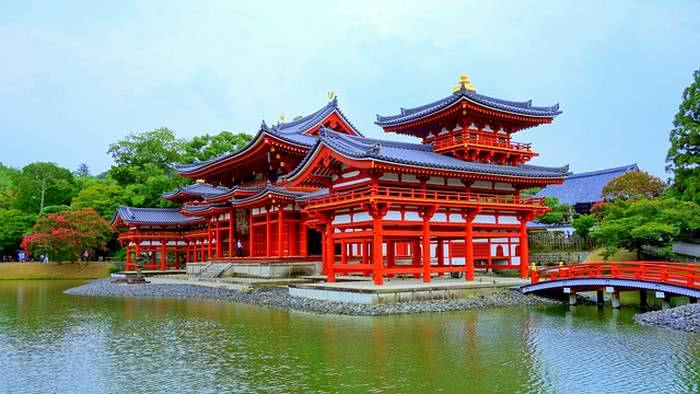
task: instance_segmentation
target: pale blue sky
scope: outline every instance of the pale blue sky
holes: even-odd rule
[[[700,1],[578,2],[430,2],[425,0],[388,2],[210,2],[16,2],[0,6],[0,162],[18,167],[33,161],[52,161],[72,169],[85,161],[94,173],[107,169],[112,161],[105,152],[108,144],[132,132],[167,126],[183,137],[223,130],[255,132],[262,118],[274,123],[282,112],[291,117],[313,111],[325,104],[328,89],[337,93],[343,110],[367,136],[382,137],[383,131],[373,124],[376,114],[394,114],[401,107],[417,106],[450,94],[460,72],[467,72],[480,93],[506,99],[523,100],[532,98],[535,104],[548,105],[559,102],[564,113],[552,124],[519,133],[514,140],[531,141],[542,156],[532,162],[544,165],[570,164],[573,171],[578,172],[637,162],[641,168],[665,178],[664,165],[669,130],[684,88],[690,83],[692,71],[700,67]]]

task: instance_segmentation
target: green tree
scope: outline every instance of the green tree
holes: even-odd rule
[[[670,140],[671,144],[666,158],[667,164],[666,170],[674,174],[673,189],[678,197],[684,200],[700,203],[700,69],[693,72],[693,81],[683,94],[683,100],[673,122],[674,127],[670,133]]]
[[[692,202],[681,201],[670,197],[652,199],[620,200],[606,204],[602,209],[602,219],[599,225],[591,230],[591,236],[600,244],[605,246],[609,255],[617,249],[622,248],[637,252],[637,256],[641,259],[641,251],[643,246],[656,246],[666,253],[670,253],[672,243],[676,241],[697,236],[700,232],[700,206]]]
[[[560,203],[558,199],[553,197],[545,197],[545,204],[550,210],[550,211],[536,219],[541,223],[548,224],[560,224],[569,222],[571,215],[572,209],[570,205]]]
[[[572,226],[575,230],[576,234],[585,239],[588,238],[591,230],[597,223],[596,219],[590,215],[582,215],[572,220]]]
[[[92,208],[105,218],[108,219],[112,217],[117,207],[121,205],[130,203],[126,190],[120,186],[114,181],[109,180],[103,181],[94,180],[84,187],[72,201],[72,207],[76,209],[88,208]]]
[[[4,253],[11,253],[15,251],[19,245],[23,237],[31,228],[35,220],[35,216],[16,209],[0,209],[0,250]]]
[[[183,148],[181,158],[181,163],[191,163],[195,161],[200,161],[209,160],[216,157],[239,149],[249,142],[253,138],[250,134],[242,133],[234,134],[228,131],[221,131],[220,133],[213,135],[206,134],[201,136],[194,136],[191,140],[183,142]]]
[[[0,164],[0,208],[5,208],[5,209],[13,207],[15,205],[16,197],[16,191],[13,185],[13,179],[18,175],[20,171],[10,167]]]
[[[53,163],[41,162],[35,162],[26,166],[18,173],[13,177],[12,181],[16,194],[15,203],[16,207],[26,212],[33,213],[37,213],[47,205],[54,205],[69,204],[76,190],[76,183],[73,175],[69,170],[60,167]]]
[[[143,183],[151,176],[166,175],[175,175],[170,165],[180,161],[181,157],[182,142],[176,139],[174,132],[166,128],[161,128],[142,133],[132,134],[121,140],[114,143],[109,146],[108,152],[115,161],[115,165],[110,168],[108,175],[122,186]]]
[[[45,207],[39,212],[39,217],[44,216],[55,213],[66,211],[71,209],[71,207],[67,205],[50,205]]]
[[[667,185],[664,181],[659,178],[642,171],[632,171],[610,180],[602,190],[602,196],[604,200],[624,199],[639,198],[639,197],[654,198],[660,196],[664,191]]]

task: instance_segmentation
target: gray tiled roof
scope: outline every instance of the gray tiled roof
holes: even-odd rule
[[[571,205],[575,205],[578,203],[594,203],[602,200],[602,190],[609,181],[628,172],[640,170],[636,164],[630,164],[624,166],[583,173],[575,174],[566,177],[563,184],[557,185],[550,185],[536,193],[536,197],[556,197],[560,202]]]
[[[553,117],[561,114],[558,104],[550,106],[532,106],[532,100],[520,102],[499,99],[483,95],[466,89],[463,86],[460,90],[449,96],[431,103],[416,107],[407,109],[401,108],[401,113],[396,115],[386,116],[377,115],[377,120],[375,123],[380,126],[389,126],[403,123],[424,117],[432,114],[450,106],[462,100],[464,100],[497,110],[526,116],[539,117]]]
[[[182,214],[178,208],[137,208],[122,206],[118,206],[113,222],[119,216],[125,223],[159,224],[169,225],[180,224],[195,222],[202,219],[198,217],[189,217]]]
[[[268,182],[264,188],[261,188],[259,192],[251,196],[246,197],[237,199],[230,199],[229,201],[234,204],[238,203],[242,203],[254,200],[269,193],[274,193],[287,196],[294,197],[300,197],[305,195],[308,193],[301,192],[291,191],[284,188],[272,185]]]
[[[560,167],[547,167],[528,165],[513,166],[464,161],[443,154],[435,153],[431,145],[382,140],[349,136],[323,128],[319,134],[319,141],[316,146],[324,145],[344,156],[361,160],[368,159],[429,168],[451,170],[462,172],[479,173],[508,176],[534,178],[561,178],[568,174],[568,166]],[[300,163],[298,167],[287,176],[287,179],[293,177],[313,154],[309,153],[306,159]]]
[[[337,111],[343,119],[355,129],[347,118],[342,112],[338,106],[337,96],[325,106],[317,111],[313,113],[295,121],[280,123],[270,127],[263,121],[258,132],[250,142],[236,151],[227,153],[206,161],[201,161],[190,164],[175,164],[174,167],[179,173],[187,173],[196,171],[223,160],[239,155],[255,144],[258,140],[266,135],[269,135],[283,140],[293,144],[309,148],[313,146],[317,140],[316,136],[303,134],[314,127],[325,118],[335,111]]]
[[[225,187],[221,186],[214,186],[210,184],[206,183],[198,183],[191,184],[167,193],[163,195],[166,198],[172,197],[180,193],[199,196],[205,198],[209,198],[217,196],[225,193],[229,191],[229,189]]]

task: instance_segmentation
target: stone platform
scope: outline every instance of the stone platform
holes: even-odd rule
[[[239,261],[225,261],[221,262],[217,261],[201,263],[187,263],[186,270],[187,274],[192,275],[201,275],[205,270],[214,268],[217,266],[221,268],[221,273],[216,275],[219,277],[239,277],[262,278],[286,278],[302,276],[316,275],[320,269],[320,262],[316,261],[296,261],[292,262],[284,261],[252,261],[241,260]]]
[[[419,279],[399,279],[385,280],[384,285],[376,285],[371,281],[364,280],[329,283],[317,283],[289,284],[289,295],[327,301],[367,304],[377,304],[393,302],[403,302],[437,300],[465,298],[491,293],[502,288],[518,287],[530,283],[528,279],[482,276],[468,282],[463,279],[443,278],[433,278],[432,283],[424,283]]]

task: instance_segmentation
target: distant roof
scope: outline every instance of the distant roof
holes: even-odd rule
[[[269,126],[263,121],[258,132],[250,142],[236,151],[229,152],[209,160],[203,161],[199,161],[189,164],[174,164],[174,168],[181,173],[187,173],[196,171],[215,163],[238,155],[246,151],[258,141],[262,135],[267,134],[293,144],[307,148],[312,147],[316,142],[318,138],[314,135],[304,134],[310,130],[335,111],[349,124],[358,135],[361,135],[354,127],[340,109],[338,105],[337,97],[334,97],[328,104],[311,114],[294,121],[277,123],[275,126]]]
[[[196,217],[189,217],[182,214],[178,208],[136,208],[123,206],[119,206],[112,221],[113,224],[117,217],[121,218],[125,223],[150,224],[158,224],[169,225],[190,223],[198,221],[202,218]]]
[[[428,104],[412,108],[401,108],[401,113],[396,115],[386,116],[377,115],[377,120],[375,123],[380,126],[390,126],[400,124],[430,115],[450,106],[462,100],[478,104],[499,111],[512,113],[518,115],[536,117],[543,117],[550,118],[561,114],[558,104],[550,106],[532,106],[532,100],[519,102],[500,99],[476,93],[463,87],[449,96]]]
[[[537,192],[536,197],[556,197],[560,202],[575,206],[578,203],[594,203],[602,200],[602,191],[606,184],[611,180],[626,173],[639,170],[637,163],[623,166],[589,172],[574,174],[565,178],[563,184],[557,185],[550,185]]]
[[[225,187],[221,186],[214,186],[210,184],[198,182],[196,183],[184,186],[171,192],[165,193],[162,195],[166,198],[171,198],[181,194],[194,196],[198,196],[204,198],[209,198],[217,196],[225,193],[229,191],[229,189]]]
[[[515,166],[465,161],[445,155],[434,152],[432,145],[383,140],[351,136],[323,128],[319,132],[319,145],[324,145],[344,156],[360,160],[369,159],[407,165],[464,172],[484,173],[507,176],[539,178],[561,178],[568,174],[568,166],[558,167],[547,167],[528,165]],[[303,167],[312,155],[310,154],[286,177],[291,178]]]

